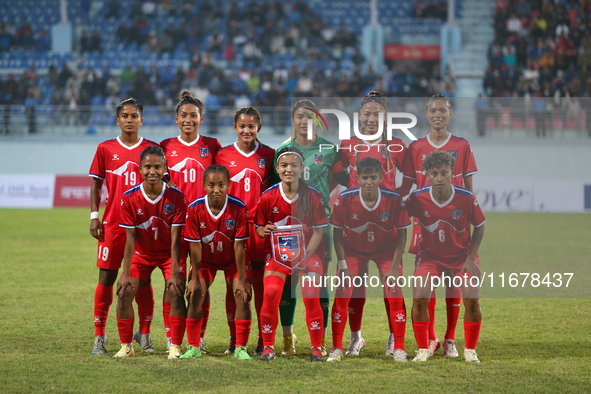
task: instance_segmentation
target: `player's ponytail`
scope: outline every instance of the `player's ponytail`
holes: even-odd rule
[[[297,190],[298,196],[297,204],[298,217],[301,218],[307,216],[310,211],[309,194],[309,188],[306,182],[300,177],[298,181],[298,186]],[[277,152],[277,165],[280,157],[286,154],[293,154],[299,157],[303,167],[303,155],[301,151],[296,147],[292,146],[284,147]]]
[[[184,90],[181,94],[179,101],[176,107],[176,113],[178,116],[178,112],[181,106],[187,104],[192,104],[194,105],[198,108],[201,118],[204,114],[205,110],[205,106],[203,102],[198,98],[192,96],[189,90]]]

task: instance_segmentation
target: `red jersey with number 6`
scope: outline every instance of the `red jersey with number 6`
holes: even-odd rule
[[[246,206],[241,200],[227,193],[225,205],[217,215],[213,215],[209,205],[207,195],[200,197],[189,205],[184,238],[187,242],[202,242],[202,261],[212,265],[224,265],[235,261],[234,240],[241,241],[249,238],[248,217]]]
[[[167,258],[171,256],[171,229],[175,226],[184,226],[186,217],[186,201],[182,192],[176,189],[166,187],[164,182],[162,192],[155,200],[151,200],[144,191],[143,183],[125,192],[121,203],[121,212],[120,227],[125,228],[136,228],[136,243],[135,252],[149,261]]]
[[[248,209],[249,215],[249,222],[253,223],[256,211],[256,208],[262,193],[270,186],[270,177],[273,170],[273,161],[275,150],[267,146],[257,142],[254,150],[247,154],[240,150],[237,143],[222,148],[217,154],[215,158],[215,163],[225,166],[229,171],[231,179],[231,186],[228,192],[237,197],[245,203]]]
[[[188,202],[192,202],[199,197],[205,194],[203,183],[203,175],[205,170],[212,164],[217,153],[221,146],[218,140],[215,138],[198,135],[196,139],[190,143],[183,141],[180,136],[167,139],[160,143],[165,153],[171,181],[185,194]]]
[[[104,181],[108,192],[107,202],[102,219],[105,231],[111,233],[122,233],[126,231],[119,226],[120,218],[121,197],[127,190],[143,182],[142,176],[139,170],[141,152],[151,145],[159,145],[151,141],[146,140],[141,137],[137,144],[130,147],[122,143],[119,137],[106,141],[98,145],[89,173],[90,176]]]
[[[459,261],[463,263],[468,254],[471,245],[470,224],[476,227],[483,226],[485,219],[479,204],[473,193],[462,187],[451,185],[452,193],[449,200],[440,205],[433,196],[431,186],[415,190],[403,204],[407,210],[408,214],[419,220],[421,227],[422,240],[419,246],[420,254],[425,254],[446,264],[452,264]]]

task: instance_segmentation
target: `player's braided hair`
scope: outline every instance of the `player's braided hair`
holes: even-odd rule
[[[431,103],[437,100],[441,99],[445,100],[450,110],[452,109],[451,104],[451,103],[447,97],[445,95],[441,94],[436,94],[432,96],[431,96],[427,103],[426,109],[427,108],[428,108]]]
[[[230,181],[230,175],[228,170],[225,166],[216,164],[211,164],[205,171],[203,177],[203,182],[205,185],[205,180],[209,174],[219,172],[225,175],[229,183]]]
[[[203,102],[198,98],[192,96],[189,90],[184,90],[181,94],[179,101],[176,107],[176,113],[178,116],[178,112],[181,106],[187,104],[191,104],[195,105],[198,109],[201,117],[202,116],[203,116],[205,112],[205,106]]]
[[[251,106],[246,106],[248,107],[243,107],[237,110],[235,113],[233,121],[235,125],[238,121],[238,120],[241,115],[251,115],[255,116],[256,120],[259,125],[261,125],[261,115],[259,111],[255,108]],[[260,142],[257,136],[256,140],[260,145]]]
[[[297,101],[292,108],[291,113],[291,118],[293,121],[295,113],[299,108],[304,107],[309,107],[315,110],[316,111],[318,111],[316,104],[312,101],[308,99],[304,99]],[[294,141],[296,137],[296,134],[295,127],[292,126],[292,132],[290,138],[283,143],[285,143],[290,141]]]
[[[307,216],[310,210],[309,195],[309,188],[306,182],[300,177],[297,190],[298,196],[297,206],[298,213],[298,217],[301,218]],[[278,158],[283,154],[287,152],[292,152],[298,155],[303,158],[302,152],[296,147],[292,146],[288,146],[281,149],[276,153]]]
[[[373,102],[377,103],[383,107],[386,113],[388,107],[386,98],[382,97],[381,92],[377,91],[370,91],[361,101],[360,109],[367,103]],[[386,153],[387,165],[387,172],[389,173],[394,166],[393,161],[392,163],[391,153],[388,148],[389,144],[387,137],[386,129],[386,125],[385,123],[382,135],[382,140],[384,145],[383,149],[384,149]],[[359,160],[360,162],[361,146],[363,140],[359,139],[356,154],[356,159],[354,167],[357,167]],[[363,135],[364,131],[362,128],[361,132]]]
[[[377,159],[371,157],[367,157],[361,160],[360,160],[358,164],[357,165],[357,173],[359,174],[366,173],[372,173],[376,172],[381,173],[382,169],[382,165],[381,164]]]
[[[428,171],[433,168],[436,168],[442,166],[450,166],[452,173],[455,165],[455,159],[448,151],[435,150],[427,155],[423,163],[423,170]]]
[[[154,154],[160,157],[164,160],[166,161],[165,154],[163,150],[160,146],[156,145],[151,145],[140,153],[140,162],[144,160],[144,159],[147,155]]]
[[[117,116],[118,118],[121,111],[125,105],[132,105],[136,107],[139,111],[140,112],[140,116],[142,116],[143,112],[143,107],[139,102],[139,101],[135,99],[130,97],[130,98],[124,100],[120,102],[121,103],[117,106],[116,111]]]

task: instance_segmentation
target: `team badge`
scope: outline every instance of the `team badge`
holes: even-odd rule
[[[314,164],[321,164],[323,161],[324,154],[315,154],[314,157]]]
[[[266,159],[264,158],[258,158],[257,161],[258,167],[261,169],[265,169],[266,165]]]
[[[462,210],[460,209],[452,209],[452,219],[455,220],[459,220],[461,218],[462,214]]]
[[[208,147],[200,147],[199,151],[202,158],[205,158],[209,156],[209,152]]]
[[[235,227],[235,220],[233,219],[226,219],[225,224],[226,222],[226,229],[229,230],[233,230]]]
[[[450,153],[454,158],[456,161],[458,158],[458,151],[448,151],[448,153]]]
[[[169,216],[172,214],[173,210],[173,204],[164,204],[163,207],[163,213],[165,216]]]
[[[302,226],[285,226],[271,232],[272,237],[273,259],[278,263],[288,268],[292,269],[298,265],[305,257],[304,240],[304,235]]]
[[[385,222],[389,220],[389,212],[387,211],[385,212],[380,212],[380,218],[381,222]]]

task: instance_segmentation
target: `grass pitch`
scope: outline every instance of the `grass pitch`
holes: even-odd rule
[[[309,341],[305,323],[303,302],[298,303],[294,332],[299,335],[298,356],[290,358],[280,357],[273,363],[244,362],[223,354],[228,338],[223,301],[225,293],[220,274],[212,289],[212,309],[206,337],[209,353],[199,360],[166,360],[161,305],[157,300],[152,332],[157,355],[118,360],[111,357],[119,347],[113,303],[107,327],[109,357],[91,355],[93,340],[93,299],[98,273],[95,263],[96,243],[88,234],[88,209],[54,209],[50,210],[0,210],[0,392],[201,392],[226,392],[244,391],[267,392],[383,392],[589,392],[591,371],[591,300],[587,298],[488,298],[482,299],[483,325],[478,348],[481,365],[467,365],[460,359],[444,359],[440,351],[426,364],[395,364],[384,353],[388,330],[382,299],[367,299],[362,333],[368,345],[359,357],[348,357],[339,364],[309,363],[308,358]],[[532,272],[575,272],[573,291],[552,288],[543,292],[546,297],[589,296],[587,270],[591,267],[588,215],[520,214],[489,214],[486,233],[480,252],[483,271]],[[440,299],[437,306],[437,330],[441,338],[445,330],[445,301]],[[406,346],[409,356],[413,356],[416,346],[409,317],[407,325]],[[163,279],[156,273],[153,278],[155,295],[159,298],[163,290]],[[457,331],[458,349],[464,347],[461,316]],[[413,263],[411,256],[405,255],[405,274],[411,274]],[[256,338],[253,333],[249,348],[252,353]],[[281,337],[277,335],[276,348],[281,349]],[[524,290],[522,296],[534,296]],[[406,300],[410,312],[411,299]]]

